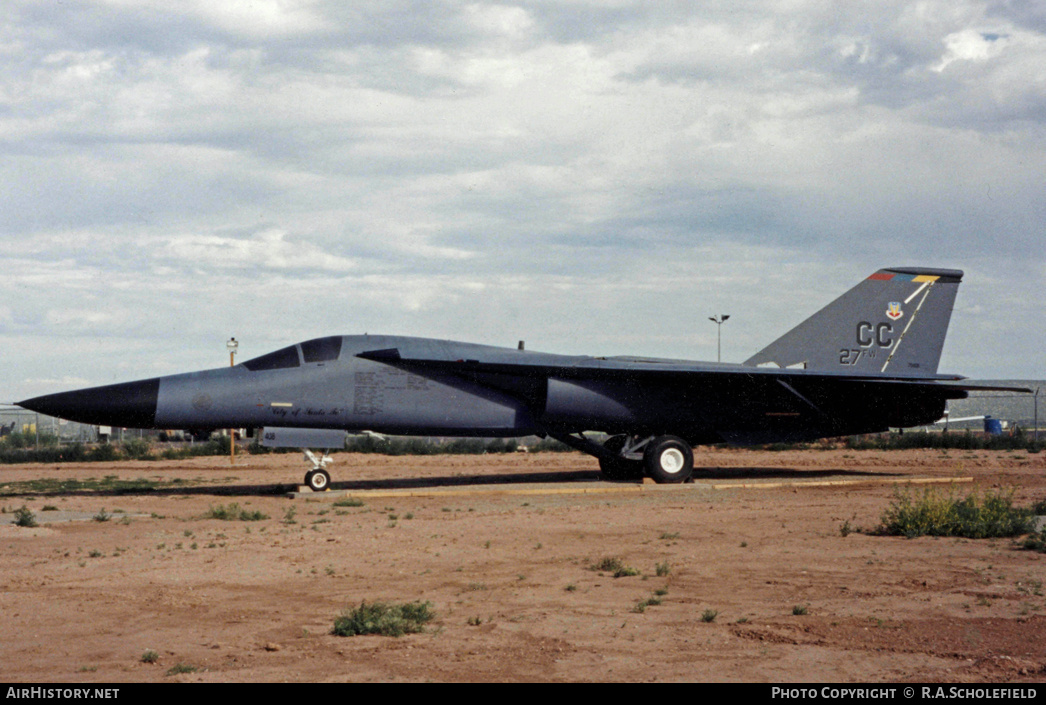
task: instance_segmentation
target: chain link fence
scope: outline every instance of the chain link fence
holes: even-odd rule
[[[13,435],[21,438],[22,443],[31,446],[57,441],[63,443],[93,443],[99,440],[98,427],[64,420],[40,414],[10,405],[0,405],[0,440]]]

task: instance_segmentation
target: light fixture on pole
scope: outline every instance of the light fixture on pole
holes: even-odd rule
[[[721,362],[721,325],[730,318],[730,315],[719,314],[713,317],[709,317],[709,320],[717,324],[717,362]]]
[[[234,366],[234,359],[238,349],[238,342],[233,336],[227,343],[227,349],[229,352],[230,366]],[[235,457],[235,429],[230,429],[230,463],[234,465]]]

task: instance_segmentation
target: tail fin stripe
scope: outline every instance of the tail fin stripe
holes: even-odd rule
[[[942,275],[918,274],[907,272],[887,272],[879,271],[869,276],[868,280],[883,281],[906,282],[934,282],[942,279]],[[947,281],[948,277],[943,278]],[[951,280],[956,279],[952,276]]]
[[[906,305],[928,286],[932,284],[929,282],[927,282],[917,289],[908,297],[904,300],[904,304]]]
[[[905,304],[926,287],[926,291],[922,298],[917,305],[915,310],[910,317],[904,329],[894,345],[892,350],[882,368],[880,372],[885,372],[887,367],[893,359],[896,354],[908,331],[916,319],[932,288],[933,283],[929,282],[920,287],[914,294],[906,300]]]

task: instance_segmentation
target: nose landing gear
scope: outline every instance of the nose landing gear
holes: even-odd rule
[[[312,469],[306,473],[304,481],[307,486],[314,492],[328,491],[331,480],[326,468],[334,460],[328,455],[326,450],[323,451],[322,457],[318,458],[310,449],[302,448],[306,460],[310,461],[313,465]]]

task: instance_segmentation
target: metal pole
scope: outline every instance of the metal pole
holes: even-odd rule
[[[232,466],[235,462],[235,429],[230,429],[230,463]],[[235,352],[230,349],[230,367],[234,366],[234,360]]]
[[[234,359],[238,347],[238,343],[234,337],[228,341],[227,346],[230,356],[230,367],[235,366]],[[235,429],[229,429],[230,439],[230,464],[234,466],[235,460]]]
[[[727,315],[719,314],[713,317],[709,317],[709,320],[717,324],[717,362],[721,362],[721,325],[731,316]]]

